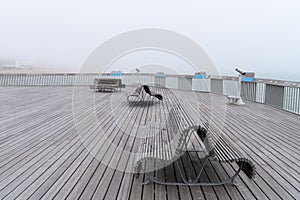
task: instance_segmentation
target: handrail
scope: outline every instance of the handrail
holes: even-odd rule
[[[125,85],[133,85],[138,83],[142,83],[146,84],[153,83],[168,87],[173,89],[177,89],[191,91],[209,92],[220,95],[235,95],[237,90],[237,77],[229,76],[224,76],[206,75],[202,78],[196,80],[193,75],[169,75],[167,74],[162,77],[156,77],[155,74],[147,73],[123,73],[120,77]],[[241,96],[245,100],[262,103],[282,109],[293,113],[300,114],[300,82],[259,78],[255,78],[250,82],[242,82],[242,92]],[[116,78],[109,73],[95,74],[97,73],[29,73],[0,73],[0,86],[72,86],[76,85],[89,86],[97,78]]]

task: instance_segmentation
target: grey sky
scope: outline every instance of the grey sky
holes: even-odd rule
[[[234,68],[239,67],[246,70],[255,71],[258,77],[267,77],[294,80],[300,80],[300,61],[299,57],[300,51],[300,1],[294,0],[264,0],[240,1],[236,0],[216,1],[178,1],[174,0],[154,1],[138,1],[134,0],[122,1],[82,1],[70,0],[66,1],[50,0],[41,1],[33,0],[0,0],[0,59],[6,58],[41,62],[70,71],[77,71],[92,50],[108,39],[123,32],[141,28],[159,28],[173,30],[189,37],[205,49],[221,73],[225,75],[235,75]]]

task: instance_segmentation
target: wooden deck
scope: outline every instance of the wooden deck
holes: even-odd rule
[[[162,120],[164,115],[159,109],[163,104],[128,106],[125,95],[134,88],[128,88],[124,91],[113,93],[95,93],[86,87],[79,88],[74,92],[78,95],[73,96],[73,87],[0,87],[0,199],[135,199],[192,199],[196,200],[205,199],[300,199],[300,175],[300,116],[261,104],[248,102],[243,106],[239,106],[224,104],[225,98],[207,93],[197,93],[181,91],[174,91],[190,114],[200,121],[213,119],[221,122],[224,114],[224,132],[233,143],[247,156],[254,161],[258,173],[254,180],[250,180],[242,172],[236,179],[238,186],[227,185],[211,187],[164,186],[155,184],[141,185],[145,177],[136,178],[130,173],[133,161],[127,152],[136,152],[139,146],[139,135],[143,134],[143,128],[150,121]],[[208,181],[213,181],[226,178],[238,167],[233,164],[221,164],[210,160],[209,166],[205,168],[205,173],[201,179]],[[190,153],[182,156],[179,162],[187,177],[193,175],[202,161],[196,153]],[[154,173],[169,180],[180,180],[178,170],[173,164]]]

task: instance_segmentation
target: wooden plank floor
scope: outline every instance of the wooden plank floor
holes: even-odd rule
[[[227,105],[224,97],[205,93],[198,93],[182,91],[173,91],[180,100],[187,111],[198,123],[213,120],[222,125],[223,132],[246,156],[254,161],[258,172],[254,180],[250,180],[242,172],[236,179],[238,186],[227,185],[223,186],[190,187],[184,186],[166,186],[154,184],[142,185],[146,177],[135,178],[131,172],[135,158],[133,153],[139,149],[141,138],[146,132],[146,127],[154,123],[161,122],[168,117],[162,108],[167,108],[165,104],[138,103],[129,106],[125,96],[134,89],[128,87],[124,91],[112,93],[95,93],[85,87],[71,88],[73,87],[0,87],[0,199],[154,199],[296,199],[300,199],[300,175],[300,116],[261,104],[248,102],[243,106]],[[207,181],[224,180],[238,168],[235,164],[221,164],[211,160],[200,180]],[[177,163],[181,168],[187,178],[195,175],[203,160],[195,153],[189,153],[182,156]],[[167,181],[180,180],[178,168],[173,164],[153,173]]]

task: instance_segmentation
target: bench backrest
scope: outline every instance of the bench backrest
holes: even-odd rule
[[[145,92],[146,93],[151,96],[153,96],[160,100],[163,100],[163,96],[160,94],[155,93],[151,91],[149,86],[147,85],[142,85],[141,88],[143,88]]]
[[[203,142],[204,142],[207,149],[211,152],[215,154],[214,156],[220,161],[228,161],[229,158],[236,159],[242,157],[242,154],[237,151],[233,145],[228,140],[222,131],[213,124],[204,123],[203,126],[207,131],[207,134]]]
[[[134,94],[140,95],[143,91],[142,92],[142,87],[139,87],[135,89]]]
[[[189,123],[187,119],[181,114],[181,109],[179,103],[171,107],[167,115],[166,123],[164,125],[158,124],[152,124],[146,129],[145,133],[147,137],[143,138],[140,148],[139,152],[141,152],[137,159],[137,163],[141,163],[143,159],[148,157],[157,158],[165,161],[163,162],[156,162],[154,166],[150,167],[151,170],[153,168],[157,169],[161,168],[175,161],[184,153],[186,149],[186,145],[190,135]],[[146,165],[151,165],[148,161]]]
[[[229,140],[216,126],[217,125],[209,124],[208,123],[203,125],[206,130],[206,136],[204,140],[206,148],[209,149],[211,155],[217,160],[221,162],[231,162],[235,161],[241,168],[241,169],[249,178],[253,178],[256,174],[256,170],[255,166],[252,161],[247,158],[245,158]]]
[[[114,85],[122,85],[122,83],[121,79],[114,79],[106,78],[102,78],[100,79],[96,79],[94,80],[94,84],[101,85],[101,84]]]
[[[170,149],[172,157],[177,158],[177,157],[182,155],[187,149],[187,144],[189,140],[191,135],[190,133],[195,130],[195,125],[188,117],[183,109],[179,103],[172,105],[170,112],[169,110],[168,118],[166,121],[166,126],[165,126],[168,132]]]
[[[171,145],[171,149],[173,156],[177,156],[182,154],[186,150],[188,142],[190,138],[192,131],[196,131],[199,137],[202,141],[204,145],[206,154],[218,154],[214,156],[216,156],[218,160],[223,161],[228,160],[228,155],[233,158],[241,157],[241,154],[237,151],[234,150],[234,148],[222,134],[222,130],[217,128],[215,125],[207,123],[202,124],[202,127],[189,117],[189,115],[183,108],[179,103],[173,105],[169,113],[168,118],[166,122],[166,127],[169,131],[169,136],[172,140]],[[202,130],[206,130],[204,134],[199,134]]]

